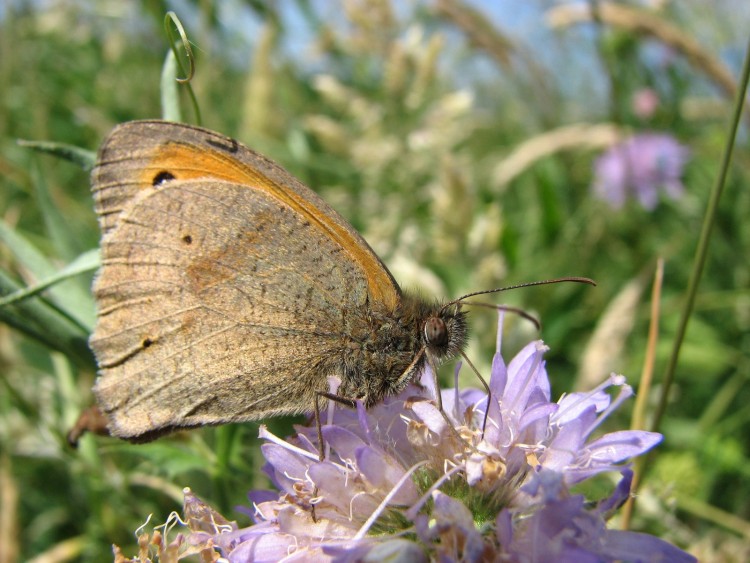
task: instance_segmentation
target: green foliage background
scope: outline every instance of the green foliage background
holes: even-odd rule
[[[185,24],[197,57],[194,87],[205,126],[229,134],[274,159],[320,193],[364,234],[404,286],[445,298],[492,287],[568,275],[594,277],[597,288],[567,284],[509,292],[496,299],[540,316],[555,393],[592,387],[612,370],[626,374],[636,389],[644,363],[650,303],[649,290],[657,258],[665,260],[659,339],[653,364],[658,386],[648,394],[653,405],[673,341],[709,192],[727,138],[732,77],[737,78],[750,23],[750,8],[742,1],[650,2],[659,9],[617,3],[657,22],[653,30],[638,29],[602,10],[597,22],[562,23],[569,5],[535,0],[522,28],[510,28],[490,2],[445,0],[392,3],[385,0],[181,2],[15,1],[0,5],[0,288],[3,294],[44,281],[99,244],[85,164],[91,153],[78,154],[78,165],[19,144],[17,139],[63,143],[93,152],[116,122],[164,115],[160,77],[168,46],[161,20],[173,8]],[[134,531],[151,512],[159,523],[181,504],[181,488],[187,485],[230,517],[249,489],[265,486],[255,424],[193,431],[139,447],[87,435],[75,451],[64,440],[80,410],[91,404],[95,365],[84,343],[94,320],[90,271],[0,310],[0,559],[0,561],[108,561],[113,542],[136,554]],[[682,350],[663,430],[665,442],[649,461],[634,526],[669,539],[708,561],[740,561],[750,557],[744,544],[750,537],[750,405],[749,157],[746,119],[718,214],[700,292]],[[669,132],[692,150],[682,199],[662,201],[652,213],[632,203],[617,211],[590,196],[593,158],[616,136],[647,130]],[[495,316],[480,310],[473,315],[471,356],[486,373],[494,339]],[[528,323],[511,318],[506,340],[509,354],[537,335]],[[633,109],[633,95],[647,87],[661,100],[654,115],[643,119]],[[676,28],[696,50],[670,42],[669,28]],[[196,121],[183,90],[181,108],[185,121]],[[288,433],[291,421],[271,421],[277,433]]]

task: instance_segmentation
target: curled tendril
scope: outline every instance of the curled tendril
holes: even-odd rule
[[[178,54],[177,47],[178,43],[175,39],[172,24],[179,34],[182,45],[189,64],[189,70],[185,78],[175,78],[180,83],[189,83],[195,74],[195,61],[191,45],[184,28],[181,22],[174,11],[170,11],[166,13],[164,23],[166,32],[169,39],[170,46],[174,54],[178,66],[182,74],[186,73]]]
[[[178,70],[175,74],[182,74],[185,78],[175,77],[176,82],[185,86],[195,113],[197,123],[200,125],[201,121],[201,114],[199,105],[197,99],[190,83],[195,73],[195,59],[191,45],[186,32],[181,22],[175,12],[171,11],[166,13],[164,23],[167,36],[169,40],[171,52]],[[181,43],[189,64],[189,69],[187,73],[178,54],[178,47]],[[174,33],[175,28],[179,34],[179,40],[175,38]]]

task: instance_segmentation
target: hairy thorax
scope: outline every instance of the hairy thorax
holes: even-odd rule
[[[345,398],[362,400],[368,407],[404,389],[421,371],[430,357],[434,359],[435,364],[458,354],[465,344],[466,334],[465,314],[454,305],[446,307],[438,303],[428,303],[416,297],[404,295],[395,310],[375,310],[369,307],[359,326],[351,327],[350,334],[346,335],[345,350],[341,351],[337,372],[341,374],[342,382],[337,394]],[[426,327],[437,326],[444,331],[438,339],[432,338]]]

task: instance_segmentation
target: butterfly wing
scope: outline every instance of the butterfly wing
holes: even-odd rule
[[[374,302],[388,308],[399,302],[400,293],[389,272],[358,234],[316,195],[276,165],[227,138],[205,130],[164,122],[133,122],[118,128],[104,145],[92,177],[97,209],[102,227],[102,268],[94,286],[99,318],[90,342],[101,368],[95,391],[100,407],[109,418],[112,434],[134,440],[149,439],[176,428],[262,418],[270,415],[311,410],[316,391],[327,390],[326,376],[339,372],[349,343],[367,328],[362,319]]]

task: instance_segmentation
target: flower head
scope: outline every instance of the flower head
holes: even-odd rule
[[[319,460],[316,426],[298,427],[296,436],[284,441],[262,428],[267,473],[279,492],[262,491],[250,493],[252,525],[241,529],[204,508],[188,509],[197,499],[186,499],[186,514],[202,514],[202,520],[220,524],[208,531],[203,526],[187,539],[196,547],[216,546],[229,561],[357,561],[361,560],[416,561],[493,561],[584,561],[645,560],[645,555],[661,556],[665,561],[694,561],[692,557],[661,540],[646,535],[608,530],[605,521],[629,494],[631,473],[627,472],[612,496],[593,507],[568,487],[603,471],[623,470],[622,462],[653,447],[662,436],[642,431],[619,431],[591,438],[601,421],[633,392],[621,376],[612,376],[591,393],[572,393],[553,403],[543,357],[547,347],[539,341],[530,343],[506,365],[498,349],[493,362],[488,394],[474,389],[442,389],[443,413],[436,406],[431,374],[426,373],[421,382],[367,411],[360,404],[356,410],[330,405],[322,433],[327,455]],[[604,390],[619,389],[614,399]]]
[[[689,150],[670,135],[653,133],[646,133],[633,136],[613,146],[597,159],[594,167],[595,177],[592,188],[596,196],[606,201],[614,208],[618,209],[622,207],[628,197],[635,197],[642,207],[649,211],[654,209],[658,202],[659,189],[674,200],[682,195],[684,187],[680,179],[683,168],[689,157]]]

